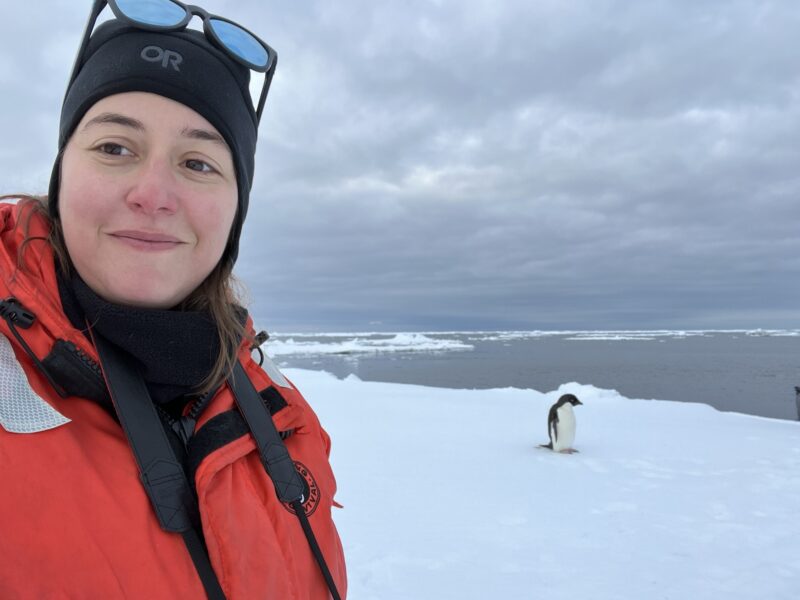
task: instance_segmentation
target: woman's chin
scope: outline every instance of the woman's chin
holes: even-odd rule
[[[175,306],[188,296],[191,290],[185,291],[175,286],[174,280],[170,282],[158,280],[143,280],[130,279],[126,281],[112,282],[98,289],[89,284],[97,294],[109,302],[141,308],[162,309],[168,309]]]

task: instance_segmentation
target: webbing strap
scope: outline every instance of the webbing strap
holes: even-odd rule
[[[331,573],[324,559],[324,557],[314,534],[307,516],[300,501],[297,500],[291,504],[295,512],[298,517],[312,552],[322,572],[324,578],[334,600],[341,600]]]
[[[244,416],[256,443],[263,464],[274,485],[279,499],[290,504],[294,509],[311,550],[322,572],[324,578],[334,600],[340,600],[340,596],[302,505],[305,486],[302,478],[295,467],[290,455],[275,426],[267,406],[253,386],[240,362],[237,361],[229,382],[239,408]]]
[[[277,430],[266,406],[250,381],[240,362],[237,361],[229,381],[238,406],[244,417],[256,443],[261,460],[275,487],[278,498],[283,502],[289,503],[302,497],[304,490],[304,481],[297,471],[285,445]]]
[[[142,377],[131,363],[131,358],[105,339],[92,331],[93,342],[98,351],[112,401],[139,468],[141,479],[162,528],[167,532],[181,533],[209,600],[224,600],[225,596],[209,560],[205,546],[199,533],[199,520],[197,504],[182,465],[177,459]]]
[[[182,533],[184,542],[189,552],[207,595],[208,600],[225,600],[225,596],[214,570],[210,562],[204,540],[200,535],[196,529],[192,528]]]

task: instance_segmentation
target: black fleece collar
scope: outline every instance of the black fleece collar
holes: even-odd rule
[[[165,404],[194,391],[210,371],[218,355],[220,346],[216,326],[209,313],[174,310],[147,309],[110,303],[98,296],[75,273],[69,280],[59,271],[58,285],[64,311],[73,326],[86,333],[87,324],[105,338],[126,352],[137,361],[154,402]]]

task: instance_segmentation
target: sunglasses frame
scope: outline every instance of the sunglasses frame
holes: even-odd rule
[[[159,32],[179,31],[185,29],[195,16],[200,17],[203,23],[203,31],[206,37],[219,49],[234,60],[254,71],[264,73],[264,80],[256,111],[257,121],[260,122],[269,89],[277,64],[277,54],[273,48],[245,27],[227,18],[209,13],[204,9],[195,5],[188,5],[176,0],[164,0],[182,8],[185,13],[184,18],[176,25],[164,26],[145,24],[130,18],[123,13],[116,4],[116,0],[94,0],[93,6],[88,19],[70,77],[67,90],[71,87],[77,77],[80,67],[98,18],[105,7],[109,6],[117,20],[141,30]],[[267,51],[268,61],[266,66],[258,66],[242,58],[229,49],[219,38],[208,23],[212,19],[228,23],[235,26],[253,37]]]

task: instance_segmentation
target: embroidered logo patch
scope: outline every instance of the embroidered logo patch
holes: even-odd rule
[[[302,463],[298,461],[294,461],[294,465],[304,481],[304,497],[303,506],[306,516],[309,517],[314,513],[319,503],[321,496],[320,490],[313,476],[306,466]],[[293,514],[296,514],[295,510],[287,503],[283,503],[284,507]]]

